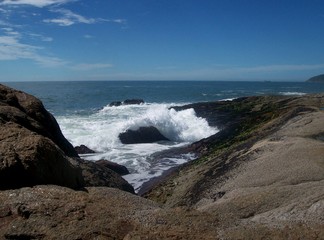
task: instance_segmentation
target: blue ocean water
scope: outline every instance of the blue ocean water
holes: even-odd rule
[[[274,94],[287,95],[303,95],[309,93],[315,93],[324,92],[324,84],[300,82],[223,82],[201,81],[108,81],[104,82],[31,82],[3,83],[9,86],[26,92],[35,96],[42,100],[45,106],[56,118],[66,138],[75,146],[84,144],[96,151],[96,154],[81,156],[88,160],[107,159],[127,166],[132,173],[124,177],[138,190],[141,188],[142,184],[154,177],[158,176],[171,167],[184,163],[196,157],[191,154],[176,156],[156,161],[151,157],[153,153],[172,148],[186,145],[216,133],[218,129],[208,126],[207,120],[196,117],[194,110],[190,109],[178,112],[169,109],[170,106],[205,101],[216,101],[226,99],[231,99],[245,96]],[[143,126],[154,126],[159,129],[161,133],[172,141],[168,143],[159,143],[124,145],[119,141],[118,134],[129,129],[136,129]],[[110,107],[108,103],[135,98],[143,99],[146,104],[114,107]]]

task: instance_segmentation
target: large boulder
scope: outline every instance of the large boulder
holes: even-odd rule
[[[54,184],[74,188],[80,188],[84,186],[83,178],[81,174],[81,170],[70,162],[71,158],[67,157],[63,151],[50,139],[35,133],[15,123],[11,122],[4,123],[0,122],[0,190],[18,188],[26,186],[31,186],[39,184]]]
[[[149,127],[140,127],[139,129],[135,130],[128,129],[126,132],[122,133],[119,134],[119,138],[122,143],[125,144],[130,144],[147,143],[151,143],[161,141],[169,141],[169,139],[162,135],[156,127],[151,126]]]
[[[48,138],[52,140],[59,148],[63,150],[66,155],[70,157],[77,157],[78,155],[70,142],[68,142],[62,133],[58,124],[53,115],[48,112],[44,107],[41,101],[33,96],[23,92],[15,90],[0,84],[0,122],[4,123],[7,122],[14,122],[27,129],[38,134]]]
[[[79,159],[78,155],[73,147],[64,137],[55,119],[44,107],[40,100],[28,94],[0,85],[0,190],[10,189],[33,186],[41,184],[51,184],[63,186],[75,189],[79,189],[89,186],[107,186],[122,189],[133,193],[134,191],[131,185],[126,182],[121,176],[109,169],[94,163]]]

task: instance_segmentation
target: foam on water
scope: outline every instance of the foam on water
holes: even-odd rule
[[[287,91],[289,92],[279,92],[279,94],[287,96],[301,96],[307,94],[303,92],[293,92]]]
[[[127,166],[132,173],[124,177],[138,190],[142,184],[152,178],[160,175],[169,168],[183,163],[193,159],[194,155],[180,155],[174,158],[166,158],[159,161],[161,162],[155,162],[150,159],[150,155],[154,153],[176,147],[179,147],[207,137],[216,133],[217,129],[210,127],[205,119],[197,117],[193,109],[189,109],[178,112],[171,108],[171,104],[144,104],[140,105],[128,105],[116,107],[111,107],[107,106],[96,112],[88,115],[80,114],[57,117],[63,133],[74,146],[83,144],[100,153],[83,157],[88,160],[106,159]],[[125,145],[120,142],[118,135],[128,129],[136,130],[140,127],[146,126],[154,126],[165,136],[172,141],[171,142]]]

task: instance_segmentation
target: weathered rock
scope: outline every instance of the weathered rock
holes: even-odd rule
[[[88,186],[108,186],[122,189],[133,193],[134,189],[121,176],[109,169],[94,163],[81,160],[71,144],[64,138],[56,121],[52,115],[46,111],[41,102],[33,96],[0,85],[0,190],[7,189],[18,188],[43,184],[53,184],[78,189]]]
[[[164,208],[153,202],[125,192],[109,188],[88,188],[84,191],[74,191],[70,189],[56,186],[36,186],[32,188],[25,188],[0,192],[0,239],[7,239],[186,239],[190,240],[203,239],[323,239],[324,235],[323,224],[309,221],[287,223],[283,221],[267,225],[250,222],[238,224],[240,222],[226,223],[221,214],[197,211],[186,208]]]
[[[134,193],[134,188],[125,180],[117,173],[110,169],[94,162],[81,159],[74,159],[82,170],[82,175],[84,179],[85,185],[85,187],[101,187],[99,186],[116,188],[132,193]]]
[[[44,107],[41,101],[33,96],[23,92],[15,90],[0,84],[0,122],[4,123],[7,122],[14,122],[31,131],[48,138],[52,140],[59,148],[63,150],[66,155],[70,157],[76,157],[78,156],[71,143],[69,143],[63,135],[55,118]]]
[[[323,145],[324,113],[322,109],[324,105],[324,95],[311,97],[293,98],[254,98],[237,101],[224,107],[237,117],[234,131],[229,133],[229,137],[223,136],[221,141],[211,138],[200,146],[207,149],[203,157],[184,166],[170,174],[168,179],[147,194],[150,198],[165,203],[163,206],[138,196],[114,189],[103,187],[87,188],[83,191],[74,191],[67,188],[55,186],[38,186],[13,190],[0,191],[0,239],[190,239],[324,239],[323,217],[324,205]],[[96,174],[97,165],[85,163],[74,163],[84,166],[85,172]],[[0,121],[4,130],[7,123]],[[17,154],[7,154],[14,159]],[[0,138],[1,145],[7,143]],[[97,179],[88,181],[103,181]],[[105,171],[99,168],[98,172]]]
[[[110,169],[111,170],[119,174],[120,175],[126,175],[130,173],[128,169],[125,166],[106,160],[101,159],[103,160],[99,160],[95,162],[97,164]]]
[[[170,141],[166,137],[161,134],[158,129],[152,126],[148,127],[141,127],[137,130],[130,130],[130,129],[123,133],[119,133],[119,138],[123,144],[128,144],[147,143],[151,143],[161,141]]]
[[[18,188],[26,186],[31,186],[39,184],[54,184],[74,188],[80,188],[84,186],[83,179],[80,169],[70,163],[70,158],[66,156],[62,150],[57,147],[50,139],[37,134],[13,122],[0,123],[0,189],[7,189]]]
[[[94,150],[90,149],[86,146],[85,145],[82,145],[74,147],[75,149],[78,154],[91,154],[96,153]]]

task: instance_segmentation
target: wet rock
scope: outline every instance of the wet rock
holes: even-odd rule
[[[125,99],[127,100],[123,101],[123,104],[126,105],[135,105],[144,104],[144,100],[142,99]]]
[[[128,105],[138,105],[143,104],[145,103],[143,99],[127,99],[123,101],[114,101],[109,104],[110,107],[114,106],[117,107],[115,106]]]
[[[134,188],[116,172],[107,167],[103,166],[103,164],[97,164],[96,162],[84,160],[82,159],[78,159],[76,160],[82,170],[82,175],[84,179],[85,185],[85,187],[107,187],[118,188],[118,189],[132,193],[134,193]]]
[[[113,101],[115,102],[111,102],[109,105],[110,107],[115,106],[121,106],[122,104],[122,102],[120,101]]]
[[[119,134],[119,138],[123,144],[129,144],[148,143],[152,143],[160,141],[169,141],[169,139],[162,135],[156,127],[151,126],[149,127],[141,127],[137,130],[132,130],[130,129],[123,133]]]
[[[102,160],[104,159],[94,162],[99,165],[107,168],[119,174],[120,175],[125,175],[130,174],[129,170],[124,166],[107,160]]]
[[[82,145],[74,147],[77,153],[80,154],[91,154],[96,153],[95,151],[91,149],[84,145]]]

